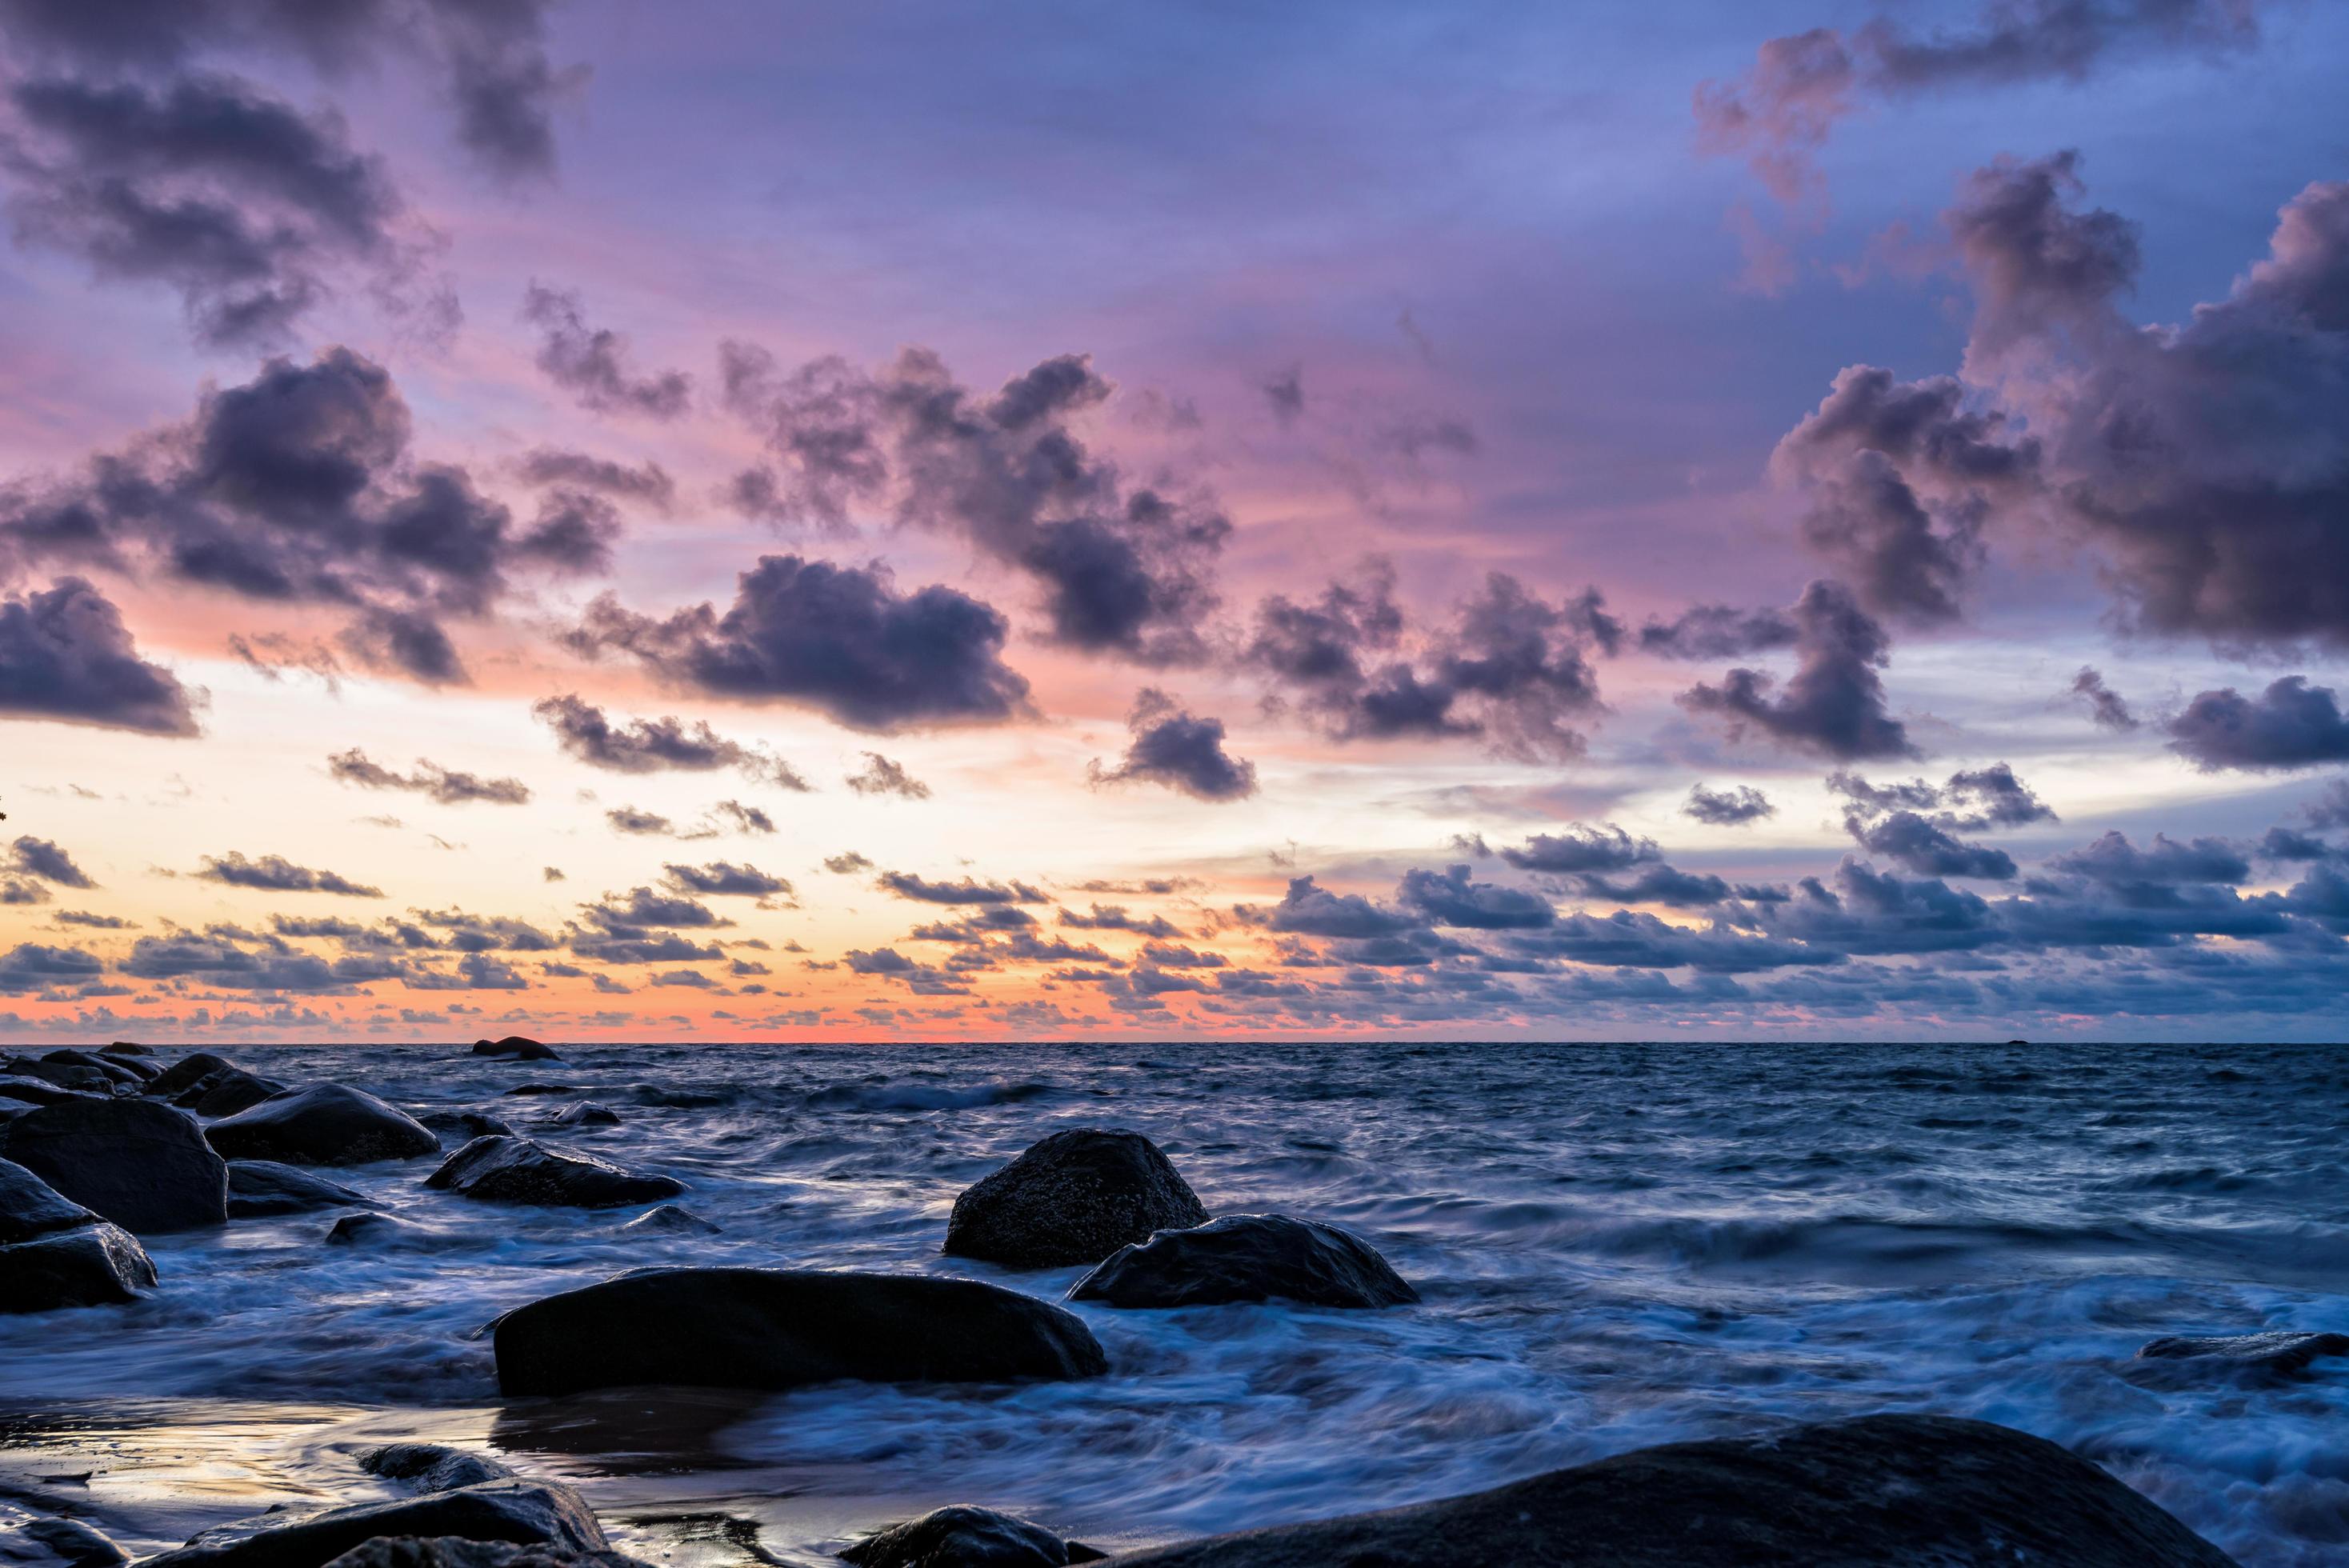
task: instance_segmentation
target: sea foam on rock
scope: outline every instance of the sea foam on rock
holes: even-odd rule
[[[502,1316],[494,1326],[494,1350],[501,1388],[509,1395],[566,1394],[604,1387],[657,1384],[778,1390],[841,1379],[891,1382],[1003,1382],[1086,1377],[1106,1371],[1106,1357],[1081,1319],[1050,1303],[979,1282],[926,1276],[740,1268],[644,1270],[529,1304]]]
[[[655,1202],[679,1195],[688,1190],[684,1183],[667,1176],[636,1171],[595,1157],[554,1150],[521,1136],[490,1136],[473,1140],[453,1153],[426,1181],[424,1185],[482,1201],[524,1204],[601,1208]]]
[[[1420,1295],[1368,1243],[1332,1225],[1279,1215],[1229,1215],[1192,1229],[1165,1231],[1111,1256],[1071,1287],[1068,1297],[1129,1308],[1158,1308],[1283,1300],[1316,1307],[1377,1308],[1417,1302]]]
[[[1332,1564],[1603,1564],[1607,1568],[1995,1568],[2033,1563],[2075,1568],[2240,1568],[2232,1559],[2100,1468],[2046,1440],[1990,1423],[1933,1416],[1882,1415],[1812,1425],[1755,1438],[1669,1444],[1528,1479],[1483,1492],[1371,1513],[1223,1535],[1118,1557],[1122,1568],[1320,1568]]]
[[[192,1118],[168,1106],[140,1099],[75,1099],[37,1109],[0,1127],[0,1155],[25,1167],[67,1197],[134,1233],[153,1233],[222,1224],[226,1218],[226,1168]]]
[[[859,1568],[1066,1568],[1067,1564],[1102,1560],[1103,1553],[1080,1543],[1070,1542],[1026,1520],[982,1507],[959,1503],[938,1509],[918,1518],[891,1525],[844,1548],[836,1555]]]
[[[439,1138],[413,1118],[373,1096],[341,1084],[321,1084],[282,1093],[213,1124],[204,1134],[213,1148],[226,1157],[275,1161],[292,1164],[339,1166],[415,1157],[438,1151]]]
[[[1145,1240],[1156,1231],[1204,1224],[1208,1212],[1162,1150],[1143,1135],[1129,1130],[1081,1129],[1053,1133],[961,1193],[955,1202],[942,1252],[1031,1270],[1097,1263],[1123,1246]]]

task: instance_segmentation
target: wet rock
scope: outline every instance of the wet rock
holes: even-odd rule
[[[117,1088],[116,1080],[108,1073],[96,1068],[44,1059],[27,1060],[18,1058],[10,1064],[10,1076],[44,1081],[60,1088],[87,1094],[111,1095]]]
[[[134,1237],[113,1223],[98,1221],[0,1247],[0,1314],[43,1312],[73,1307],[128,1304],[158,1284],[153,1264]]]
[[[335,1207],[370,1207],[368,1200],[355,1191],[297,1168],[271,1161],[229,1161],[227,1213],[231,1219],[265,1218]]]
[[[595,1157],[557,1150],[522,1136],[478,1138],[459,1150],[426,1180],[427,1186],[488,1202],[592,1208],[603,1208],[656,1202],[679,1195],[687,1190],[685,1184],[667,1176],[635,1171]]]
[[[105,1054],[140,1057],[152,1056],[151,1048],[140,1043],[117,1040],[101,1048]]]
[[[260,1077],[242,1069],[233,1068],[207,1078],[174,1099],[174,1103],[205,1117],[222,1118],[233,1116],[287,1090],[287,1086],[278,1080]]]
[[[102,1097],[88,1092],[66,1088],[45,1078],[36,1078],[10,1073],[0,1075],[0,1099],[33,1106],[46,1106]]]
[[[225,1156],[308,1165],[341,1166],[430,1154],[439,1150],[439,1138],[411,1117],[371,1095],[341,1084],[322,1084],[281,1094],[212,1125],[205,1134],[213,1148]]]
[[[2233,1560],[2098,1467],[2048,1441],[1988,1423],[1930,1416],[1888,1415],[1813,1425],[1759,1438],[1683,1443],[1648,1449],[1467,1496],[1318,1522],[1224,1535],[1119,1557],[1121,1568],[1312,1568],[1331,1564],[1571,1563],[1622,1568],[1889,1568],[1930,1564],[1943,1568],[2041,1563],[2074,1568],[2237,1568]]]
[[[2140,1359],[2191,1362],[2287,1376],[2300,1374],[2316,1358],[2349,1356],[2349,1335],[2325,1332],[2272,1331],[2230,1336],[2166,1336],[2150,1341],[2137,1352]]]
[[[420,1114],[417,1119],[436,1133],[455,1136],[460,1142],[485,1136],[516,1136],[515,1130],[500,1118],[471,1110],[435,1110]]]
[[[1188,1230],[1166,1231],[1112,1256],[1071,1287],[1069,1299],[1100,1301],[1115,1307],[1155,1308],[1281,1300],[1318,1307],[1375,1308],[1417,1302],[1419,1295],[1368,1243],[1331,1225],[1278,1215],[1232,1215]]]
[[[1124,1130],[1073,1130],[1050,1135],[957,1196],[942,1252],[1028,1269],[1098,1263],[1123,1245],[1143,1241],[1159,1230],[1199,1225],[1209,1218],[1206,1210],[1162,1151],[1141,1134]]]
[[[109,1059],[98,1054],[73,1048],[66,1048],[49,1052],[40,1058],[42,1062],[55,1065],[84,1068],[103,1074],[111,1084],[136,1088],[142,1086],[147,1078],[153,1076],[153,1068],[144,1072],[135,1071],[127,1064]]]
[[[130,1560],[119,1544],[81,1521],[61,1518],[29,1519],[11,1531],[0,1531],[0,1563],[21,1564],[25,1568],[113,1568]]]
[[[536,1097],[575,1093],[577,1086],[570,1084],[541,1081],[531,1081],[512,1087],[502,1092],[507,1097]]]
[[[546,1482],[504,1479],[389,1501],[310,1512],[276,1512],[202,1532],[178,1550],[145,1559],[142,1568],[318,1568],[382,1536],[453,1537],[468,1542],[551,1547],[566,1553],[603,1553],[609,1545],[594,1516],[571,1488]]]
[[[0,1159],[0,1244],[10,1244],[52,1233],[94,1223],[98,1217],[84,1206],[64,1197],[34,1172],[11,1161]]]
[[[242,1070],[225,1058],[208,1052],[194,1052],[164,1068],[146,1085],[146,1093],[154,1097],[172,1099],[222,1072]]]
[[[523,1037],[512,1036],[494,1041],[485,1039],[476,1040],[471,1052],[475,1056],[520,1060],[560,1060],[559,1054],[553,1048],[539,1041]]]
[[[134,1233],[153,1233],[224,1223],[227,1171],[191,1117],[146,1099],[78,1099],[41,1108],[0,1128],[0,1154],[29,1170],[61,1193]]]
[[[515,1472],[502,1462],[480,1454],[443,1445],[421,1442],[399,1442],[366,1450],[356,1456],[359,1468],[382,1479],[403,1484],[408,1490],[419,1493],[447,1491],[464,1486],[512,1478]]]
[[[427,1249],[452,1244],[457,1238],[439,1228],[370,1211],[342,1215],[332,1224],[325,1238],[326,1245],[375,1249]]]
[[[328,1568],[650,1568],[647,1564],[611,1550],[582,1552],[551,1545],[528,1545],[468,1541],[455,1537],[398,1536],[375,1538],[333,1560]]]
[[[619,1126],[622,1120],[616,1111],[596,1102],[582,1101],[561,1109],[549,1119],[547,1125],[561,1128],[580,1129]]]
[[[951,1505],[886,1528],[843,1550],[837,1556],[859,1568],[1063,1568],[1066,1564],[1101,1560],[1102,1553],[1061,1538],[1030,1522],[988,1509],[966,1504]]]
[[[651,1233],[711,1235],[721,1233],[722,1227],[678,1205],[663,1204],[638,1216],[620,1227],[622,1233],[647,1234]]]
[[[1107,1369],[1102,1348],[1079,1318],[1050,1304],[978,1282],[926,1276],[749,1269],[645,1270],[535,1302],[503,1315],[494,1327],[494,1348],[501,1387],[508,1395],[564,1394],[602,1387],[663,1384],[779,1390],[833,1380],[998,1382],[1092,1377]]]

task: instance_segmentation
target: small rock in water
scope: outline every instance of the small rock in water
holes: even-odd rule
[[[377,1248],[425,1248],[447,1244],[456,1238],[434,1227],[373,1212],[365,1212],[338,1217],[325,1237],[325,1245]]]
[[[955,1202],[942,1252],[1024,1268],[1047,1268],[1100,1262],[1123,1246],[1145,1240],[1156,1231],[1204,1224],[1208,1212],[1166,1157],[1151,1140],[1133,1131],[1085,1129],[1054,1133],[961,1193]]]
[[[1060,1537],[1026,1520],[975,1505],[960,1504],[940,1508],[918,1518],[889,1526],[842,1550],[837,1556],[859,1568],[1064,1568],[1067,1564],[1101,1560],[1102,1553]]]
[[[1351,1233],[1320,1222],[1275,1215],[1232,1215],[1193,1229],[1167,1231],[1113,1254],[1071,1288],[1069,1300],[1097,1300],[1116,1307],[1157,1308],[1283,1300],[1318,1307],[1377,1308],[1417,1302],[1419,1293],[1395,1273],[1377,1251]]]
[[[500,1118],[471,1110],[436,1110],[423,1113],[418,1118],[421,1123],[437,1133],[454,1134],[463,1142],[483,1136],[514,1136],[516,1130]]]
[[[136,1099],[76,1100],[40,1108],[0,1128],[0,1155],[25,1167],[65,1196],[134,1233],[153,1233],[222,1224],[226,1219],[226,1168],[193,1119],[168,1106]]]
[[[481,1039],[475,1042],[471,1052],[475,1056],[520,1060],[547,1060],[561,1059],[557,1051],[539,1041],[520,1036],[510,1036],[495,1041]]]
[[[2202,1361],[2285,1375],[2302,1373],[2315,1358],[2349,1356],[2349,1335],[2325,1332],[2271,1331],[2230,1336],[2167,1336],[2149,1341],[2136,1353],[2140,1359]]]
[[[664,1204],[647,1212],[620,1227],[622,1233],[710,1235],[721,1233],[720,1226],[682,1207],[672,1204]]]
[[[675,1197],[687,1191],[685,1184],[669,1177],[636,1171],[594,1157],[554,1150],[524,1137],[488,1137],[475,1140],[455,1152],[426,1180],[426,1186],[488,1202],[592,1208],[614,1207]]]
[[[212,1125],[204,1135],[214,1149],[228,1157],[276,1161],[293,1164],[339,1166],[431,1154],[440,1148],[437,1136],[411,1117],[371,1095],[341,1084],[320,1084],[282,1094]]]
[[[231,1219],[265,1218],[336,1207],[370,1207],[363,1194],[295,1167],[270,1161],[229,1161],[227,1212]]]
[[[588,1128],[618,1126],[622,1122],[617,1113],[605,1106],[591,1101],[582,1101],[562,1109],[550,1119],[547,1125],[566,1128]]]
[[[1081,1319],[1050,1303],[979,1282],[920,1275],[722,1268],[644,1270],[528,1304],[500,1317],[493,1331],[500,1386],[507,1395],[561,1394],[643,1384],[779,1390],[842,1379],[883,1382],[1007,1382],[1095,1377],[1107,1370],[1104,1354]]]
[[[406,1485],[413,1492],[427,1493],[512,1478],[516,1472],[496,1460],[449,1446],[422,1442],[401,1442],[366,1450],[356,1457],[361,1469],[373,1475]]]
[[[576,1093],[577,1085],[538,1081],[532,1081],[514,1086],[503,1091],[506,1097],[531,1097]]]

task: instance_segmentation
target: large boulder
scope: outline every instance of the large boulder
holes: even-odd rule
[[[1318,1522],[1223,1535],[1119,1557],[1121,1568],[1319,1568],[1336,1563],[1402,1565],[1474,1563],[1648,1568],[2004,1568],[2028,1563],[2078,1568],[2238,1568],[2233,1560],[2098,1467],[2046,1440],[1988,1423],[1932,1416],[1885,1415],[1808,1426],[1756,1438],[1682,1443],[1651,1448],[1457,1498]]]
[[[9,1161],[0,1160],[0,1244],[11,1244],[45,1234],[97,1222],[98,1216],[84,1206],[64,1197],[34,1172]]]
[[[487,1039],[476,1040],[471,1052],[475,1056],[520,1060],[548,1060],[560,1059],[558,1053],[553,1048],[537,1040],[517,1036],[511,1036],[493,1041]]]
[[[1002,1382],[1092,1377],[1106,1371],[1106,1357],[1090,1332],[1072,1314],[1040,1300],[978,1282],[926,1276],[722,1268],[647,1270],[537,1301],[504,1315],[493,1328],[500,1387],[508,1395],[565,1394],[602,1387],[662,1384],[780,1390],[840,1379],[899,1382]]]
[[[636,1171],[595,1157],[554,1150],[524,1137],[490,1136],[473,1140],[448,1158],[427,1180],[425,1185],[487,1202],[591,1208],[604,1208],[661,1201],[687,1191],[685,1184],[670,1177]]]
[[[274,1217],[336,1207],[371,1208],[368,1200],[353,1190],[295,1167],[274,1161],[236,1160],[228,1161],[228,1216],[233,1219]]]
[[[0,1159],[0,1314],[40,1312],[69,1307],[128,1303],[157,1284],[153,1265],[133,1237],[61,1194],[25,1167]]]
[[[214,1124],[205,1133],[212,1147],[226,1157],[308,1165],[341,1166],[431,1154],[440,1148],[437,1136],[411,1117],[371,1095],[344,1085],[328,1083],[282,1093]]]
[[[112,1094],[118,1087],[113,1076],[101,1068],[75,1063],[41,1059],[15,1058],[8,1063],[7,1070],[10,1077],[45,1081],[63,1088],[104,1096]]]
[[[154,1233],[224,1223],[227,1171],[193,1119],[170,1107],[140,1099],[78,1099],[36,1109],[0,1128],[0,1155],[25,1167],[67,1197],[134,1233]]]
[[[1417,1302],[1419,1295],[1371,1245],[1349,1233],[1320,1222],[1277,1215],[1231,1215],[1192,1229],[1166,1231],[1113,1254],[1076,1284],[1068,1298],[1101,1302],[1115,1307],[1156,1308],[1282,1300],[1317,1307],[1376,1308]]]
[[[842,1550],[837,1556],[859,1568],[1065,1568],[1068,1564],[1102,1560],[1104,1553],[1061,1538],[1030,1522],[986,1508],[959,1503],[885,1528]]]
[[[1145,1240],[1158,1230],[1200,1225],[1208,1219],[1207,1212],[1161,1150],[1135,1131],[1087,1130],[1055,1132],[961,1193],[954,1204],[942,1252],[1024,1268],[1047,1268],[1097,1263],[1121,1247]]]
[[[163,1069],[147,1083],[145,1092],[151,1096],[171,1099],[223,1072],[242,1070],[225,1058],[208,1052],[193,1052]]]
[[[173,1103],[206,1118],[229,1118],[287,1090],[288,1086],[278,1080],[257,1076],[243,1069],[233,1068],[207,1078],[174,1099]]]

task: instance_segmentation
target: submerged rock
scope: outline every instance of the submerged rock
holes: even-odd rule
[[[1283,1300],[1319,1307],[1376,1308],[1417,1302],[1420,1295],[1368,1243],[1347,1232],[1320,1222],[1275,1215],[1232,1215],[1187,1230],[1166,1231],[1117,1253],[1077,1283],[1068,1299],[1101,1301],[1116,1307],[1155,1308]]]
[[[36,1109],[0,1128],[0,1155],[29,1170],[65,1196],[135,1233],[152,1233],[221,1224],[225,1222],[226,1169],[191,1117],[150,1099],[78,1099]]]
[[[2272,1331],[2230,1336],[2165,1336],[2148,1342],[2136,1353],[2140,1359],[2197,1362],[2287,1376],[2303,1372],[2316,1358],[2349,1356],[2349,1335],[2326,1332]]]
[[[555,1150],[527,1138],[493,1136],[476,1139],[455,1152],[425,1181],[427,1186],[488,1202],[592,1208],[614,1207],[676,1197],[688,1189],[671,1177],[635,1171],[595,1157]]]
[[[0,1247],[0,1315],[42,1312],[71,1307],[128,1304],[158,1284],[153,1264],[134,1236],[112,1223],[99,1221]]]
[[[711,1235],[722,1233],[722,1227],[682,1207],[672,1204],[663,1204],[637,1216],[619,1228],[623,1233],[655,1233]]]
[[[528,1545],[472,1541],[453,1537],[394,1536],[375,1538],[334,1559],[327,1568],[650,1568],[647,1564],[612,1550],[582,1551],[548,1544]]]
[[[1164,1153],[1151,1140],[1133,1131],[1086,1129],[1054,1133],[958,1195],[954,1206],[942,1252],[1024,1268],[1047,1268],[1100,1262],[1123,1246],[1145,1240],[1156,1231],[1202,1224],[1208,1212]]]
[[[2233,1560],[2098,1467],[2048,1441],[1990,1423],[1931,1416],[1884,1415],[1802,1427],[1757,1438],[1672,1444],[1643,1449],[1463,1497],[1307,1523],[1224,1535],[1119,1557],[1135,1568],[1319,1568],[1330,1564],[1551,1563],[1630,1568],[1986,1568],[2058,1563],[2064,1568],[2238,1568]]]
[[[450,1233],[431,1226],[370,1211],[343,1215],[333,1223],[325,1238],[325,1244],[332,1246],[415,1249],[448,1245],[458,1239]]]
[[[522,1060],[560,1060],[559,1055],[554,1049],[537,1040],[517,1036],[511,1036],[493,1041],[487,1039],[476,1040],[471,1052],[474,1056]]]
[[[278,1161],[295,1164],[339,1166],[431,1154],[440,1149],[439,1138],[413,1118],[371,1095],[341,1084],[320,1084],[276,1096],[212,1126],[205,1135],[214,1149],[234,1158]]]
[[[227,1164],[228,1187],[227,1213],[231,1219],[265,1218],[344,1206],[364,1208],[371,1206],[363,1194],[295,1167],[267,1161],[232,1160]]]
[[[486,1136],[515,1136],[515,1129],[498,1117],[470,1110],[435,1110],[423,1113],[417,1119],[436,1133],[456,1135],[462,1142]]]
[[[607,1107],[593,1101],[581,1101],[555,1112],[549,1119],[547,1126],[577,1129],[619,1126],[622,1119],[616,1112]]]
[[[1078,1317],[1049,1303],[978,1282],[924,1276],[725,1268],[646,1270],[534,1302],[507,1314],[494,1326],[494,1348],[501,1387],[507,1395],[564,1394],[602,1387],[663,1384],[777,1390],[833,1380],[998,1382],[1092,1377],[1107,1369],[1102,1349]]]
[[[511,1478],[516,1473],[502,1462],[485,1456],[444,1445],[423,1442],[399,1442],[366,1450],[356,1456],[358,1466],[371,1475],[406,1485],[411,1491],[430,1492]]]
[[[948,1506],[888,1527],[843,1549],[836,1555],[860,1568],[1064,1568],[1067,1564],[1101,1560],[1103,1553],[1063,1539],[1026,1520],[972,1504]]]

